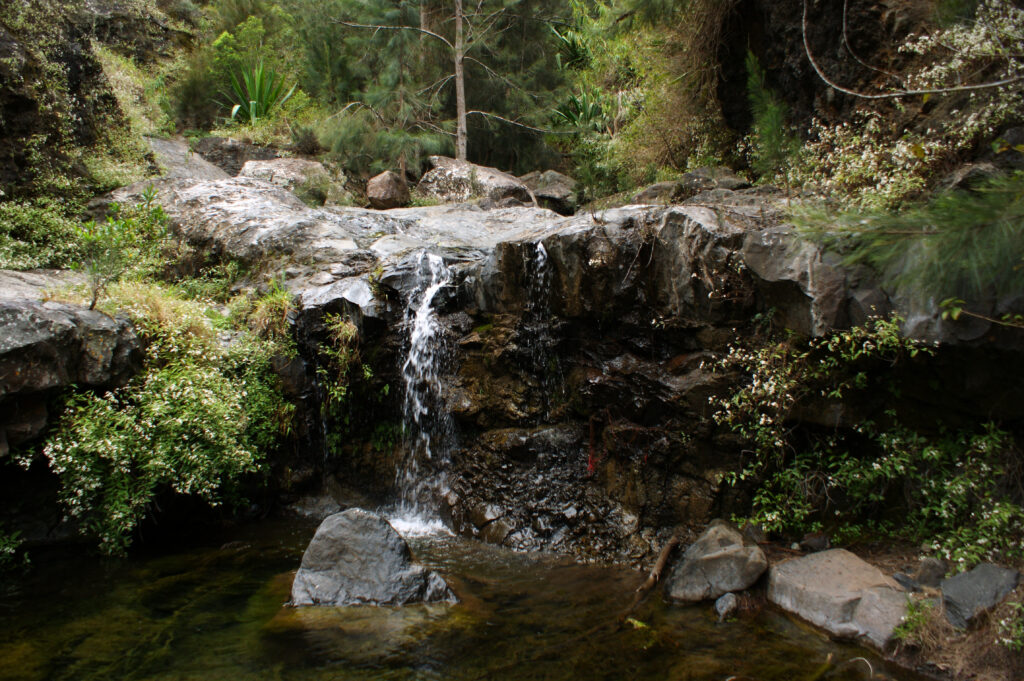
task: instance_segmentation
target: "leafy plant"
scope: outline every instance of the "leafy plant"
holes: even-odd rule
[[[176,297],[172,291],[150,283],[114,286],[108,307],[130,315],[147,343],[145,370],[123,388],[100,394],[85,392],[71,397],[56,430],[42,450],[60,483],[59,496],[70,517],[81,519],[83,532],[98,539],[103,553],[124,553],[138,524],[150,510],[158,493],[170,493],[193,496],[215,506],[239,498],[239,484],[246,475],[256,472],[266,452],[288,428],[294,407],[282,398],[269,363],[278,346],[244,334],[228,348],[221,347],[203,305]]]
[[[80,256],[73,264],[74,268],[86,274],[90,295],[89,309],[94,309],[100,297],[110,285],[129,272],[144,273],[154,266],[159,244],[166,235],[167,219],[162,207],[154,203],[155,193],[151,184],[143,196],[144,202],[133,209],[123,210],[114,204],[106,220],[98,222],[93,220],[76,227],[81,246]]]
[[[0,201],[0,269],[14,269],[18,270],[50,267],[55,268],[67,267],[81,254],[80,232],[76,229],[76,222],[68,213],[68,207],[61,202],[45,200],[23,201]]]
[[[999,621],[997,643],[1008,648],[1012,651],[1019,653],[1024,652],[1024,603],[1018,602],[1009,603],[1010,614]]]
[[[7,531],[0,525],[0,574],[12,569],[20,565],[24,565],[28,563],[28,556],[22,553],[22,548],[23,542],[19,531]]]
[[[909,600],[907,609],[902,621],[893,631],[893,636],[903,644],[918,645],[921,641],[923,632],[927,629],[934,614],[935,606],[932,601],[924,599]]]
[[[754,349],[732,348],[722,365],[746,372],[750,382],[719,401],[713,417],[749,442],[751,459],[744,469],[726,478],[734,484],[744,480],[754,481],[752,515],[769,530],[794,533],[827,528],[838,536],[850,538],[871,531],[931,540],[935,551],[964,569],[984,559],[1011,558],[1024,555],[1024,512],[1021,485],[1012,463],[1019,454],[1011,436],[990,423],[978,431],[919,433],[900,424],[895,412],[886,412],[884,426],[864,420],[851,429],[822,432],[795,429],[790,417],[799,405],[891,392],[889,367],[929,350],[901,336],[897,319],[883,320],[807,342],[792,337],[783,342],[768,341]]]
[[[295,85],[286,93],[282,94],[285,84],[285,79],[272,70],[266,68],[261,60],[249,69],[231,75],[232,94],[236,102],[231,111],[232,120],[238,118],[252,126],[266,116],[276,107],[283,105],[291,97],[295,90]]]

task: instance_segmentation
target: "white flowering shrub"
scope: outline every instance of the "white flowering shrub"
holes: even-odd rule
[[[1017,653],[1024,653],[1024,603],[1018,602],[1009,603],[1010,614],[998,621],[998,628],[997,643],[1004,646]]]
[[[1010,0],[980,0],[974,22],[953,24],[924,35],[911,35],[898,50],[916,64],[906,72],[901,89],[911,91],[950,88],[974,84],[1008,81],[1003,85],[953,93],[940,93],[921,95],[916,101],[953,97],[964,104],[950,110],[924,130],[915,132],[883,123],[886,119],[879,111],[862,110],[851,120],[832,125],[816,120],[808,131],[808,139],[789,177],[796,186],[810,186],[843,202],[865,208],[893,208],[923,189],[932,175],[953,157],[983,141],[994,141],[1001,126],[1020,120],[1024,107],[1024,80],[1015,80],[1024,75],[1024,12]]]
[[[762,523],[766,530],[797,534],[826,528],[840,539],[877,532],[931,540],[934,551],[963,570],[985,559],[1024,557],[1024,511],[1014,494],[1013,463],[1020,455],[1010,435],[990,424],[975,432],[926,436],[900,425],[896,413],[886,411],[884,427],[865,421],[852,429],[823,431],[797,427],[797,410],[814,402],[835,403],[852,397],[876,399],[892,393],[891,367],[930,349],[899,334],[899,319],[876,319],[865,326],[807,341],[791,338],[750,349],[733,348],[723,362],[723,368],[744,372],[749,380],[733,394],[717,400],[714,418],[749,442],[749,460],[745,468],[726,479],[734,485],[746,480],[753,484],[751,520]]]
[[[269,361],[276,348],[269,343],[244,335],[227,348],[219,344],[202,305],[176,298],[157,285],[136,284],[115,290],[118,308],[132,316],[148,342],[146,370],[124,388],[103,394],[83,393],[70,399],[58,428],[43,448],[51,469],[60,478],[60,498],[70,517],[81,520],[83,531],[97,538],[104,553],[123,553],[158,493],[166,491],[195,497],[215,505],[234,498],[241,478],[257,471],[266,452],[287,425],[293,408],[278,394]]]

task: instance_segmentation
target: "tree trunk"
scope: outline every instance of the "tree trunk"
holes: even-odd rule
[[[465,162],[467,154],[466,149],[467,145],[466,104],[463,62],[464,52],[463,29],[463,7],[462,0],[455,0],[455,32],[454,55],[457,115],[456,148],[456,158]]]

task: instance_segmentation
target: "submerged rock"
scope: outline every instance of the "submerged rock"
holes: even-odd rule
[[[456,601],[455,597],[443,578],[435,572],[414,564],[408,545],[383,517],[360,509],[354,508],[330,516],[323,521],[306,550],[292,586],[291,601],[293,605],[324,605],[339,606],[361,604],[384,605],[401,605],[420,602]]]
[[[849,638],[862,638],[882,650],[889,643],[896,627],[902,622],[907,606],[907,597],[896,582],[871,565],[846,550],[833,549],[776,564],[769,570],[768,599],[774,604],[840,637]]]
[[[666,588],[669,597],[679,601],[692,602],[718,598],[729,592],[740,591],[750,587],[757,581],[767,568],[767,560],[760,547],[745,545],[743,535],[725,521],[715,519],[706,530],[684,553],[669,575]]]
[[[1013,569],[1000,567],[990,563],[984,563],[967,572],[962,573],[941,582],[941,590],[944,609],[948,620],[955,627],[963,629],[978,615],[1001,603],[1017,586],[1020,580],[1020,573]]]

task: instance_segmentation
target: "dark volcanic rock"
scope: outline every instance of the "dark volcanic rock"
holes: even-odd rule
[[[548,208],[563,215],[571,215],[575,213],[578,205],[579,193],[576,181],[565,175],[552,170],[545,171],[534,171],[518,178],[529,187],[541,207]]]
[[[18,272],[0,271],[0,414],[0,428],[5,435],[2,447],[27,441],[41,432],[47,423],[45,400],[57,390],[73,385],[81,387],[113,387],[124,384],[141,366],[141,345],[130,323],[78,305],[44,301],[45,292],[65,285],[70,279],[57,271]]]
[[[955,627],[963,629],[979,614],[1001,603],[1017,586],[1020,580],[1020,573],[1015,570],[986,563],[978,566],[968,572],[962,573],[941,582],[942,599],[947,618]]]
[[[419,602],[455,601],[455,597],[443,579],[436,573],[414,564],[407,544],[383,517],[355,508],[328,517],[321,524],[306,550],[292,586],[292,605],[330,605],[337,606],[361,604],[386,605],[402,605]]]

